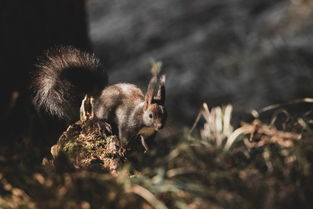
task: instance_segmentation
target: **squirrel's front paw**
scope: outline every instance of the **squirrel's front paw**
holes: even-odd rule
[[[139,137],[143,146],[145,150],[144,153],[146,153],[149,149],[149,148],[146,142],[144,137],[141,135]]]

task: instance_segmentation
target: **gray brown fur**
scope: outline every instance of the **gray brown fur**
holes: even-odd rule
[[[140,89],[132,84],[122,83],[113,85],[106,87],[107,83],[107,77],[97,59],[93,56],[71,47],[63,47],[48,51],[45,57],[40,62],[38,66],[39,70],[35,78],[34,85],[35,92],[34,103],[39,107],[43,107],[52,114],[69,121],[79,120],[79,107],[85,95],[92,96],[95,100],[94,109],[94,113],[97,118],[102,119],[110,123],[113,128],[113,132],[118,133],[121,141],[127,142],[133,138],[138,136],[143,142],[144,147],[146,148],[145,139],[155,135],[157,131],[163,127],[166,121],[165,98],[165,76],[161,76],[158,90],[156,96],[154,96],[158,81],[157,77],[159,72],[158,68],[152,69],[152,77],[149,83],[145,96]]]
[[[35,107],[42,108],[51,113],[51,114],[68,121],[74,121],[79,119],[79,107],[83,98],[87,94],[94,96],[100,95],[102,89],[107,85],[108,80],[107,75],[100,64],[99,60],[92,55],[72,47],[57,47],[46,52],[45,56],[39,59],[39,63],[37,65],[38,70],[35,75],[33,84],[33,88],[35,92],[34,99]]]
[[[166,119],[166,112],[163,100],[163,105],[159,105],[154,102],[156,102],[153,98],[155,87],[157,83],[157,79],[155,75],[150,81],[147,92],[145,96],[139,88],[132,84],[122,83],[110,86],[103,90],[101,96],[95,101],[95,113],[96,117],[107,121],[112,125],[114,132],[119,133],[119,137],[121,141],[126,142],[137,136],[141,135],[145,139],[156,134],[156,132],[164,126]],[[145,131],[141,132],[146,128],[150,128],[154,130],[150,133],[146,134]],[[148,117],[151,113],[152,118]]]

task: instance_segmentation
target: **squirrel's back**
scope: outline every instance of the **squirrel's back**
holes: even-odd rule
[[[40,59],[37,65],[38,70],[35,75],[33,86],[34,92],[34,102],[36,107],[45,109],[53,115],[66,120],[71,121],[77,120],[79,116],[79,107],[84,96],[86,94],[97,97],[108,83],[107,75],[104,71],[98,59],[92,55],[81,51],[73,47],[67,47],[60,47],[54,48],[46,52],[45,56]]]
[[[97,118],[104,119],[110,123],[114,129],[114,124],[117,123],[117,119],[120,114],[117,114],[122,111],[122,115],[126,117],[126,115],[133,111],[136,106],[144,101],[144,96],[141,90],[136,86],[132,84],[126,83],[119,83],[107,87],[103,90],[99,98],[95,99],[95,114]]]

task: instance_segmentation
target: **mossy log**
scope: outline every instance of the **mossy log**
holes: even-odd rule
[[[126,149],[122,146],[117,136],[112,134],[111,127],[109,124],[100,120],[94,118],[83,122],[81,121],[69,126],[67,130],[61,135],[57,143],[51,147],[51,153],[54,159],[50,162],[55,168],[70,169],[80,168],[97,171],[106,171],[115,174],[120,166],[127,161],[126,157]]]

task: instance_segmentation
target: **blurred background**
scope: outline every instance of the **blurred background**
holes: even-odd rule
[[[191,126],[203,102],[207,102],[210,107],[230,103],[247,109],[260,108],[270,104],[286,102],[296,98],[313,97],[313,41],[313,2],[309,0],[223,0],[201,0],[196,1],[182,0],[131,0],[115,0],[111,1],[101,0],[49,0],[45,1],[35,0],[24,1],[20,0],[2,0],[0,8],[0,68],[2,73],[0,77],[0,125],[5,135],[28,135],[34,137],[30,131],[35,127],[44,135],[49,132],[58,133],[65,128],[63,123],[43,114],[37,117],[31,103],[30,83],[37,57],[47,48],[61,44],[69,44],[94,53],[101,59],[108,72],[111,83],[122,82],[129,82],[137,84],[144,89],[147,85],[151,59],[163,61],[163,71],[167,76],[167,103],[169,111],[169,126]]]
[[[167,76],[168,106],[170,110],[170,116],[171,123],[191,124],[199,111],[202,102],[206,102],[211,106],[230,103],[241,107],[258,109],[267,105],[275,103],[282,103],[297,98],[313,96],[313,44],[312,40],[313,34],[313,2],[302,0],[255,0],[251,1],[237,0],[203,0],[199,1],[179,0],[137,0],[129,1],[125,0],[111,1],[87,1],[87,9],[89,20],[89,36],[97,56],[101,57],[109,72],[111,83],[124,81],[141,84],[143,88],[147,84],[150,59],[162,60],[163,64],[163,69]]]

